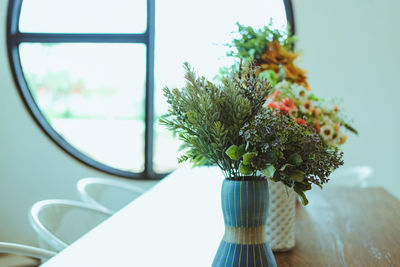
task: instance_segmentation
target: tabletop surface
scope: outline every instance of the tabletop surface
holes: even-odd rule
[[[177,267],[182,266],[201,267],[210,266],[224,232],[224,228],[220,200],[220,191],[222,183],[222,174],[215,168],[180,168],[147,192],[44,264],[42,266],[108,266],[170,266]],[[329,187],[323,190],[315,189],[307,193],[310,203],[307,207],[298,206],[296,217],[296,246],[291,252],[274,253],[278,266],[400,266],[400,202],[381,188],[361,188]]]

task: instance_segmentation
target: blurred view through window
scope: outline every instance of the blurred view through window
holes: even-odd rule
[[[133,172],[142,172],[144,167],[145,96],[146,48],[145,44],[109,43],[34,43],[30,42],[19,45],[20,57],[24,75],[36,103],[51,126],[76,149],[99,162],[112,167]],[[268,24],[271,18],[278,27],[286,27],[286,16],[283,0],[221,0],[217,1],[207,0],[199,1],[157,0],[156,4],[155,17],[155,106],[153,166],[156,173],[163,173],[173,170],[177,165],[177,154],[180,144],[166,129],[158,124],[158,118],[168,110],[162,94],[162,88],[167,85],[171,87],[180,87],[184,85],[182,63],[188,61],[201,74],[213,79],[221,66],[229,66],[233,60],[225,56],[229,49],[225,44],[232,40],[236,22],[256,27]],[[141,33],[146,31],[146,0],[115,0],[111,1],[83,0],[23,0],[19,25],[20,32],[69,33]]]

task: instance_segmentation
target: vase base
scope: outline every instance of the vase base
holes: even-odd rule
[[[274,256],[270,247],[267,243],[257,244],[237,244],[221,241],[219,248],[213,262],[212,267],[231,266],[245,266],[254,267],[258,266],[269,267],[277,267],[276,262]]]

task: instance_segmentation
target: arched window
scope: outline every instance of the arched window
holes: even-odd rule
[[[228,48],[222,44],[229,42],[237,21],[243,24],[258,26],[265,24],[272,18],[277,25],[285,26],[288,20],[294,26],[290,0],[250,0],[246,1],[228,0],[181,1],[129,0],[16,0],[9,3],[7,31],[8,50],[11,68],[19,91],[30,113],[47,135],[61,148],[75,158],[90,166],[115,175],[134,178],[159,178],[175,168],[177,151],[180,143],[158,124],[158,119],[166,110],[166,105],[161,93],[163,86],[179,86],[183,85],[182,63],[187,60],[200,72],[212,79],[220,66],[229,64],[231,59],[224,56]]]

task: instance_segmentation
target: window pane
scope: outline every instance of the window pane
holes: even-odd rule
[[[233,59],[225,56],[229,48],[223,45],[230,42],[233,37],[232,32],[236,30],[235,22],[256,27],[267,25],[272,17],[274,24],[283,28],[287,25],[283,0],[249,0],[245,1],[233,0],[217,0],[189,1],[169,0],[169,1],[156,1],[156,24],[155,79],[156,89],[155,100],[156,112],[154,168],[157,172],[171,171],[177,164],[176,155],[179,142],[158,123],[159,116],[167,112],[167,105],[161,89],[165,86],[172,87],[180,87],[184,85],[182,63],[187,60],[196,69],[197,73],[213,79],[221,66],[228,66],[233,63]]]
[[[146,0],[83,0],[24,0],[22,4],[19,28],[21,32],[74,33],[140,33],[146,31]]]
[[[73,146],[80,151],[92,158],[100,162],[113,167],[135,172],[141,172],[144,167],[144,105],[146,58],[146,47],[142,44],[47,44],[25,43],[20,45],[20,53],[23,70],[29,87],[36,102],[51,126]]]

